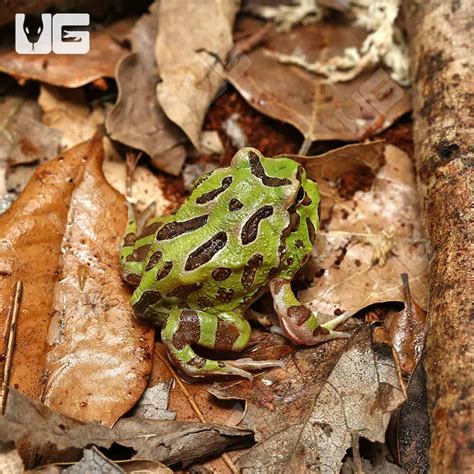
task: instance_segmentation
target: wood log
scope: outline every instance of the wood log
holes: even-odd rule
[[[468,113],[472,107],[472,21],[474,13],[471,0],[404,0],[403,8],[408,34],[413,85],[415,150],[418,182],[422,200],[424,221],[433,250],[430,273],[429,323],[426,350],[426,361],[431,429],[430,463],[432,472],[470,472],[474,464],[473,413],[473,354],[474,324],[472,318],[473,273],[471,259],[473,228],[473,198],[472,189],[473,149],[472,145],[473,129]]]

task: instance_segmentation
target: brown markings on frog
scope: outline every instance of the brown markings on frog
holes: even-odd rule
[[[250,288],[254,282],[255,276],[259,268],[263,262],[263,256],[260,254],[256,254],[249,258],[247,265],[244,267],[241,279],[242,286],[246,289]]]
[[[294,321],[298,327],[302,325],[311,317],[312,313],[308,308],[303,305],[299,305],[297,306],[292,306],[288,308],[287,313],[288,318]]]
[[[196,311],[189,309],[182,309],[180,317],[178,327],[173,336],[173,345],[179,350],[183,349],[186,345],[191,344],[199,340],[200,336],[200,319]]]
[[[147,244],[140,247],[134,249],[133,253],[129,255],[126,259],[127,262],[143,262],[146,258],[151,247],[151,244]]]
[[[144,291],[138,302],[133,305],[133,309],[136,315],[139,316],[143,315],[150,306],[156,304],[162,298],[159,292],[154,290]]]
[[[216,299],[221,302],[226,303],[230,302],[231,301],[233,297],[235,292],[233,289],[229,289],[219,288],[216,294]]]
[[[301,239],[297,239],[295,242],[295,246],[298,250],[299,249],[304,247],[304,244],[302,240]]]
[[[196,203],[199,204],[204,204],[213,200],[214,199],[223,192],[231,185],[233,180],[232,177],[225,177],[222,181],[221,185],[220,187],[205,193],[196,199]]]
[[[316,238],[316,231],[314,225],[309,217],[307,217],[306,220],[307,225],[308,229],[308,232],[311,243],[314,243]]]
[[[233,212],[234,211],[240,210],[243,206],[243,204],[237,199],[236,198],[232,198],[229,202],[229,211]]]
[[[178,222],[178,221],[165,224],[156,234],[156,239],[158,241],[171,239],[177,237],[181,235],[198,229],[205,225],[208,219],[208,215],[203,215],[184,221]]]
[[[182,301],[186,301],[189,295],[194,292],[199,290],[202,286],[202,283],[194,283],[192,284],[188,284],[179,286],[175,288],[170,292],[166,295],[169,297],[175,297]]]
[[[165,278],[171,271],[173,266],[173,263],[169,261],[166,261],[163,266],[159,271],[157,274],[156,279],[156,281],[158,281]]]
[[[212,273],[212,276],[214,280],[219,281],[223,281],[230,277],[232,271],[230,268],[222,267],[218,267],[220,268],[216,268]]]
[[[255,152],[251,151],[249,153],[249,160],[252,174],[261,180],[264,185],[271,187],[277,187],[291,184],[291,180],[287,178],[269,177],[271,176],[266,175],[263,165],[262,165],[258,156]]]
[[[235,342],[239,336],[239,331],[237,327],[233,324],[227,322],[219,318],[217,324],[216,336],[215,341],[215,349],[220,350],[231,350]]]
[[[269,217],[273,214],[273,207],[269,205],[266,205],[256,211],[247,221],[244,225],[241,232],[241,239],[244,246],[256,240],[258,232],[259,225],[262,220]]]
[[[214,303],[212,299],[208,297],[204,296],[199,296],[201,297],[198,297],[197,301],[200,307],[205,308],[209,308],[214,306]]]
[[[134,286],[138,286],[141,280],[141,276],[136,274],[124,274],[123,277],[125,281],[129,284]]]
[[[145,271],[148,271],[154,268],[161,259],[162,255],[162,253],[161,251],[157,251],[153,253],[149,259],[145,269]]]
[[[313,203],[312,202],[312,201],[307,193],[305,192],[304,198],[302,202],[300,203],[304,206],[308,206]]]
[[[313,336],[321,336],[328,335],[330,331],[327,329],[321,326],[318,326],[313,332]]]
[[[206,242],[200,246],[189,255],[186,261],[185,268],[186,271],[190,271],[195,269],[204,264],[210,261],[214,255],[226,245],[227,241],[227,236],[225,232],[219,232],[214,236]]]
[[[133,246],[136,240],[136,236],[135,233],[129,233],[123,238],[124,246]]]
[[[189,365],[198,369],[202,369],[205,365],[206,363],[206,359],[202,357],[198,356],[193,357],[195,358],[190,359],[187,363],[187,365]]]
[[[145,237],[146,236],[155,234],[156,231],[161,227],[162,223],[163,222],[154,222],[145,227],[141,233],[140,234],[141,237]]]

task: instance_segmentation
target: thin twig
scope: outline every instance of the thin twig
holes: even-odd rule
[[[6,354],[4,365],[0,398],[1,413],[4,414],[8,395],[8,389],[12,365],[18,318],[23,285],[21,281],[18,281],[15,286],[15,290],[12,307],[8,317],[7,332],[8,336]]]
[[[185,396],[195,413],[199,420],[203,423],[207,422],[203,414],[197,405],[192,396],[188,391],[186,387],[172,366],[166,358],[157,350],[155,350],[155,353],[158,357],[166,366],[176,381],[180,389]],[[233,462],[230,457],[226,452],[221,455],[222,458],[233,474],[237,474],[240,472]]]
[[[141,151],[137,153],[131,151],[126,154],[125,160],[126,164],[126,194],[127,198],[131,196],[132,184],[133,175],[137,166],[139,161],[143,155]]]

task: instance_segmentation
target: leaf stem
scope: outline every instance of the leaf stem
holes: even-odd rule
[[[7,324],[7,333],[6,358],[5,358],[0,397],[1,414],[3,415],[5,411],[8,394],[8,388],[11,372],[16,335],[17,325],[23,286],[22,281],[17,281],[11,309],[9,313]]]

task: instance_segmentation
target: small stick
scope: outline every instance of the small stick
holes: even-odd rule
[[[6,355],[2,380],[2,384],[0,398],[1,414],[4,415],[5,411],[8,394],[8,389],[12,365],[18,318],[23,286],[21,280],[16,283],[12,307],[8,317],[7,331],[8,337]]]
[[[125,160],[126,164],[126,194],[127,198],[131,196],[131,192],[133,176],[139,161],[143,155],[141,151],[137,153],[131,151],[126,154]]]
[[[199,420],[203,423],[207,422],[204,416],[194,400],[192,396],[188,391],[186,387],[174,369],[166,358],[161,355],[158,350],[155,350],[155,354],[160,358],[170,372],[193,409]],[[222,458],[233,474],[239,474],[239,469],[235,465],[227,453],[223,453],[221,456]]]

